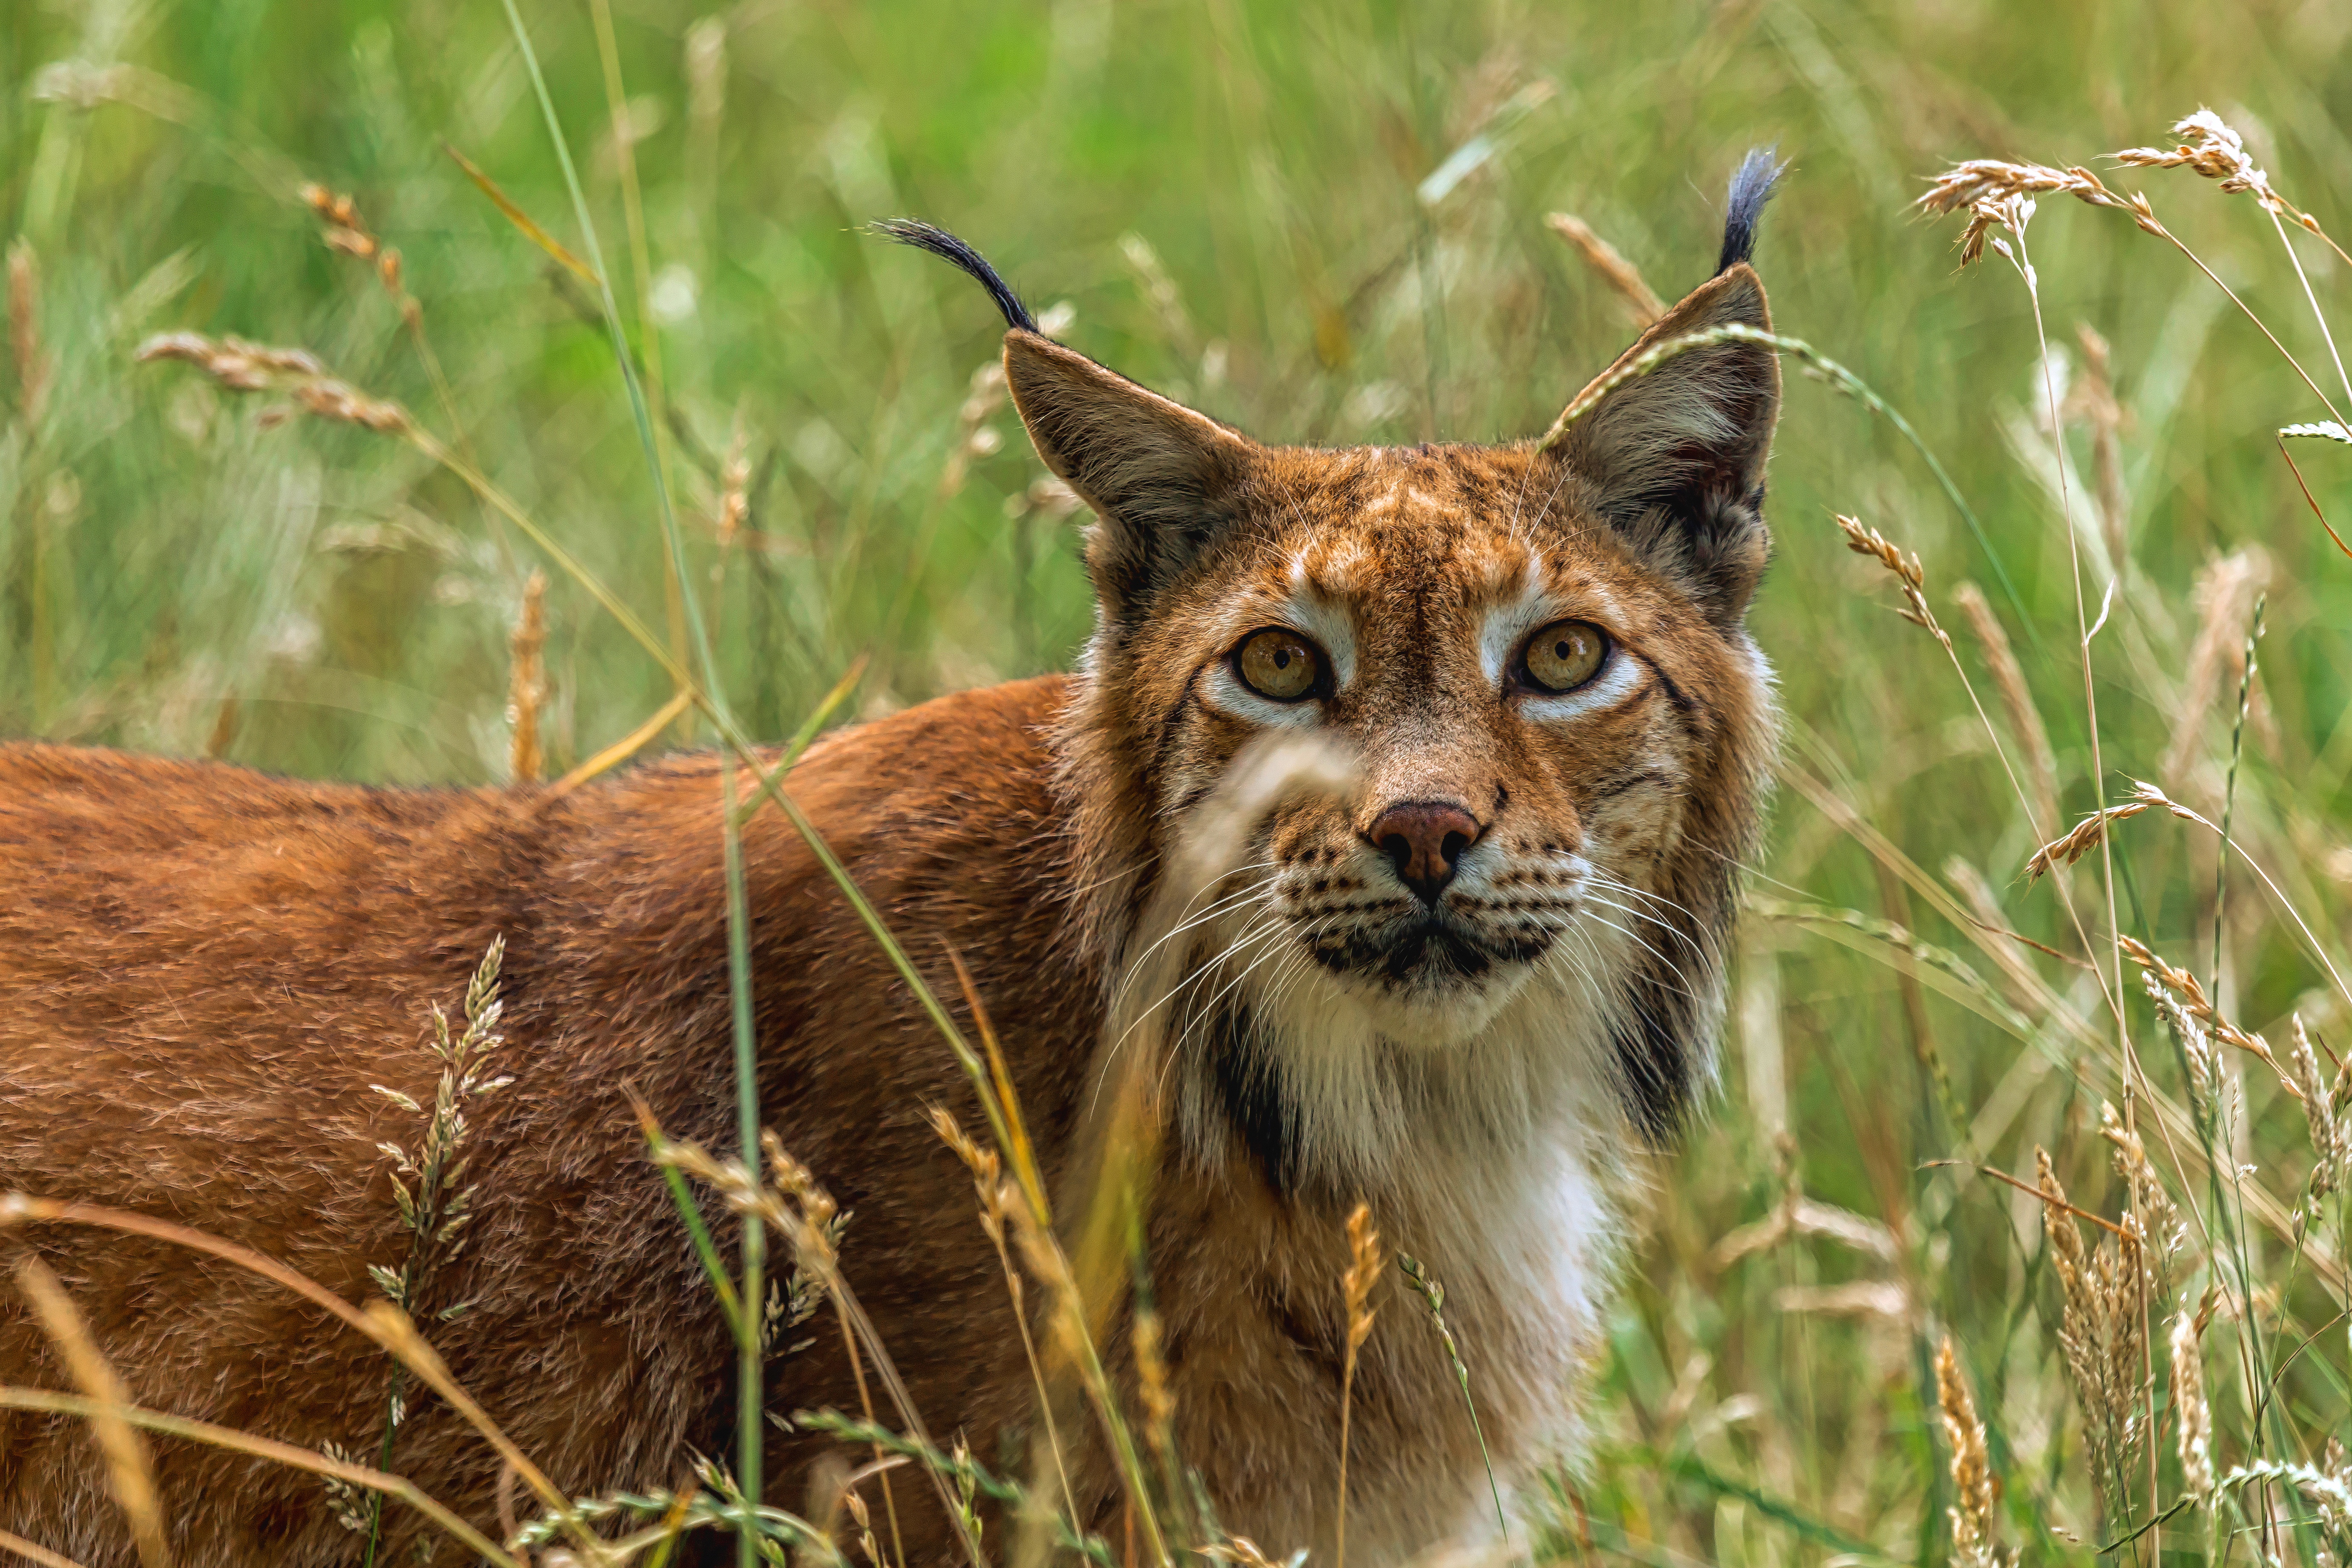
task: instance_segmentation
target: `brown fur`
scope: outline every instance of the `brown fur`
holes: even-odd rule
[[[1612,395],[1563,445],[1328,451],[1265,448],[1027,331],[1013,331],[1007,374],[1040,451],[1099,514],[1089,553],[1104,616],[1083,673],[961,694],[828,738],[798,764],[791,790],[948,998],[947,945],[969,961],[1057,1184],[1101,1079],[1104,1014],[1163,858],[1253,735],[1288,724],[1334,738],[1360,759],[1355,798],[1293,801],[1239,845],[1242,914],[1200,925],[1172,1014],[1166,1109],[1180,1135],[1153,1199],[1150,1257],[1176,1385],[1180,1440],[1230,1526],[1277,1549],[1329,1544],[1337,1455],[1343,1215],[1364,1195],[1387,1236],[1444,1278],[1505,1484],[1522,1484],[1560,1447],[1635,1157],[1706,1081],[1735,867],[1752,839],[1771,734],[1767,676],[1738,623],[1764,557],[1759,478],[1779,384],[1770,357],[1745,344],[1696,353]],[[415,1130],[370,1083],[428,1093],[427,1005],[452,1001],[492,934],[505,935],[509,1087],[478,1119],[473,1242],[436,1290],[473,1310],[430,1331],[457,1376],[567,1490],[678,1483],[690,1451],[725,1452],[733,1350],[625,1107],[632,1085],[676,1136],[733,1145],[716,762],[681,755],[559,800],[536,788],[404,793],[287,782],[229,767],[31,745],[0,754],[0,1186],[140,1209],[273,1254],[355,1301],[404,1250],[378,1142]],[[802,843],[771,809],[747,830],[763,1119],[854,1213],[843,1262],[935,1432],[962,1426],[984,1460],[1034,1419],[1021,1344],[962,1171],[925,1124],[931,1103],[978,1120],[949,1055]],[[239,1271],[114,1234],[42,1225],[15,1232],[61,1276],[140,1402],[306,1445],[373,1446],[384,1361],[313,1309]],[[1368,1565],[1475,1530],[1485,1479],[1447,1368],[1409,1304],[1391,1295],[1355,1384],[1350,1550]],[[354,1555],[313,1479],[158,1439],[160,1485],[185,1561],[329,1563]],[[0,1524],[100,1566],[130,1560],[86,1432],[71,1421],[0,1414]],[[1435,800],[1483,835],[1444,906],[1490,969],[1380,971],[1411,908],[1367,832],[1387,805]],[[1488,668],[1539,581],[1542,605],[1603,624],[1619,649],[1604,706],[1548,710]],[[1229,685],[1233,639],[1307,615],[1350,673],[1309,710],[1262,712]],[[426,1399],[403,1430],[392,1467],[478,1520],[489,1517],[496,1459],[446,1409]],[[773,1363],[770,1408],[858,1405],[839,1339],[820,1318],[815,1343]],[[0,1303],[0,1382],[60,1384],[61,1372],[27,1315]],[[1760,284],[1737,265],[1661,323],[1764,319]],[[949,1537],[927,1491],[899,1485],[911,1562],[941,1561]],[[798,1507],[820,1442],[779,1438],[771,1498]],[[1089,1525],[1116,1526],[1110,1478],[1090,1459],[1077,1477]]]

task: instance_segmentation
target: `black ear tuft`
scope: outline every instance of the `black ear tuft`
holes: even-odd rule
[[[1757,226],[1764,205],[1773,193],[1777,182],[1788,165],[1774,159],[1775,147],[1752,148],[1732,176],[1727,195],[1725,234],[1717,275],[1750,259],[1755,244]]]
[[[924,250],[950,262],[982,284],[1002,312],[1008,327],[1033,332],[1037,331],[1035,319],[1012,289],[974,248],[949,231],[915,219],[878,220],[866,226],[870,233]]]

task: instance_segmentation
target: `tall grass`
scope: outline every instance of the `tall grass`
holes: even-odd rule
[[[1532,435],[1624,341],[1641,290],[1673,299],[1714,257],[1711,193],[1740,148],[1774,138],[1796,165],[1761,245],[1778,325],[1865,383],[1792,378],[1771,486],[1779,557],[1754,615],[1790,716],[1780,809],[1742,928],[1723,1101],[1669,1158],[1599,1364],[1592,1446],[1517,1543],[1543,1555],[1756,1565],[1850,1560],[2341,1559],[2347,1408],[2344,1051],[2352,564],[2328,536],[2352,516],[2351,451],[2273,432],[2352,413],[2330,323],[2344,320],[2343,238],[2352,166],[2340,7],[2267,5],[2224,26],[2204,7],[1864,6],[1833,0],[1559,8],[1269,5],[670,5],[528,13],[547,98],[502,10],[98,4],[0,17],[0,185],[13,226],[0,458],[0,731],[217,755],[292,772],[389,780],[495,780],[530,770],[507,716],[512,685],[550,776],[615,760],[614,742],[786,732],[865,655],[864,711],[1065,663],[1089,624],[1071,519],[986,375],[995,328],[956,281],[852,230],[909,211],[967,233],[1101,359],[1271,439],[1385,442]],[[2038,215],[2010,205],[1979,230],[2023,266],[1957,268],[1948,232],[1906,212],[1926,176],[1977,155],[2046,163]],[[306,348],[357,405],[283,377],[252,397],[131,353],[167,328]],[[745,1131],[747,1160],[693,1168],[823,1264],[823,1226]],[[849,1436],[898,1445],[952,1497],[1019,1487],[905,1431],[885,1405]],[[1057,1285],[1041,1194],[982,1190],[1041,1295]],[[574,558],[547,576],[536,673],[510,670],[538,529]],[[2213,134],[2164,128],[2210,101],[2271,177],[2254,184]],[[2144,189],[2165,237],[2079,202],[2078,163],[2120,201]],[[726,1521],[723,1473],[689,1518],[653,1507],[637,1533]],[[521,235],[442,145],[448,142],[549,235]],[[377,405],[399,407],[429,444],[362,427]],[[1018,1168],[1017,1121],[971,1148]],[[763,1539],[816,1550],[797,1520],[762,1516]],[[577,207],[547,122],[572,139]]]

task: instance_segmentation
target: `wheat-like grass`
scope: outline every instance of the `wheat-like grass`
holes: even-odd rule
[[[2149,809],[2149,802],[2129,801],[2095,811],[2084,817],[2067,834],[2041,847],[2028,860],[2024,872],[2029,882],[2040,879],[2059,866],[2072,866],[2103,843],[2112,824],[2132,818]]]
[[[2263,1037],[2243,1030],[2221,1016],[2193,973],[2172,965],[2137,939],[2126,935],[2120,939],[2125,955],[2146,971],[2150,980],[2176,999],[2184,1015],[2213,1037],[2259,1058],[2271,1068],[2289,1091],[2300,1098],[2303,1091],[2281,1064]],[[2192,1051],[2192,1068],[2199,1058]]]
[[[2251,194],[2270,213],[2293,222],[2328,244],[2347,264],[2352,261],[2310,214],[2300,209],[2276,191],[2265,172],[2255,164],[2240,134],[2210,109],[2201,107],[2171,125],[2171,134],[2183,140],[2170,149],[2143,147],[2122,149],[2112,155],[2125,166],[2146,168],[2186,167],[2206,178],[2215,180],[2224,194]]]
[[[1936,620],[1924,593],[1924,571],[1916,552],[1908,555],[1855,518],[1841,514],[1835,519],[1850,551],[1876,560],[1896,579],[1907,605],[1897,614],[1927,630],[1949,649],[1949,639]]]
[[[2347,1121],[2347,1109],[2352,1109],[2352,1062],[2339,1068],[2332,1086],[2328,1082],[2300,1013],[2290,1017],[2292,1084],[2302,1099],[2315,1158],[2308,1185],[2313,1199],[2322,1198],[2344,1185],[2348,1170],[2352,1170],[2352,1123]]]
[[[1998,1514],[1998,1491],[1987,1445],[1987,1435],[1961,1369],[1949,1334],[1939,1342],[1935,1360],[1938,1406],[1948,1451],[1948,1465],[1955,1500],[1946,1511],[1952,1534],[1953,1560],[1963,1568],[2002,1568],[2005,1560],[1995,1541]]]
[[[2211,1456],[2211,1411],[2205,1394],[2200,1331],[2196,1314],[2184,1308],[2175,1318],[2169,1330],[2169,1396],[2176,1429],[2177,1451],[2185,1486],[2200,1499],[2210,1498],[2216,1487],[2216,1479]]]
[[[509,778],[518,783],[536,783],[541,775],[544,762],[541,736],[541,712],[549,692],[542,656],[546,639],[544,603],[547,581],[544,572],[534,569],[525,583],[520,614],[509,637],[510,668],[507,717],[510,728]]]
[[[1553,212],[1546,216],[1545,224],[1577,251],[1588,266],[1615,292],[1636,330],[1643,331],[1665,313],[1666,305],[1651,288],[1637,268],[1580,217],[1563,212]]]
[[[1381,1272],[1381,1241],[1368,1204],[1359,1203],[1347,1218],[1345,1229],[1351,1260],[1341,1279],[1345,1330],[1339,1432],[1339,1457],[1337,1499],[1335,1563],[1345,1568],[1348,1475],[1352,1389],[1360,1348],[1370,1334],[1375,1316],[1369,1300]]]
[[[2073,1210],[2046,1151],[2037,1148],[2038,1185],[2053,1268],[2060,1281],[2063,1305],[2059,1341],[2081,1412],[2092,1477],[2107,1520],[2117,1523],[2130,1517],[2129,1479],[2145,1441],[2146,1428],[2139,1419],[2141,1294],[2148,1283],[2137,1229],[2128,1222],[2095,1250],[2084,1247],[2072,1215]]]

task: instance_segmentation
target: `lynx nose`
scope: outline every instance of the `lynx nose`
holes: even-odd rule
[[[1482,834],[1481,825],[1460,805],[1444,802],[1402,802],[1386,808],[1364,837],[1389,858],[1400,879],[1424,903],[1434,908],[1441,893],[1454,876],[1460,858]]]

